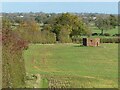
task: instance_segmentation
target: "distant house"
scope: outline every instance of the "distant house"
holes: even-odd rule
[[[96,20],[97,17],[93,17],[93,20]]]
[[[25,16],[21,15],[20,16],[16,16],[22,18]]]
[[[92,46],[97,47],[95,46],[100,46],[100,38],[83,38],[83,45],[86,46]]]

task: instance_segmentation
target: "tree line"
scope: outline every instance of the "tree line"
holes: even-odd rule
[[[34,43],[55,43],[57,40],[57,42],[66,43],[72,42],[72,38],[75,38],[83,36],[91,36],[92,34],[92,32],[89,27],[91,23],[92,23],[101,30],[101,35],[105,34],[104,33],[104,30],[106,30],[114,28],[117,26],[117,17],[114,15],[102,15],[103,17],[100,16],[96,14],[85,14],[83,17],[81,14],[69,13],[54,14],[37,13],[39,14],[30,13],[30,15],[28,14],[23,17],[19,17],[25,14],[19,13],[21,14],[15,14],[16,16],[16,18],[11,17],[9,16],[14,16],[14,14],[12,15],[5,15],[5,18],[9,19],[15,32],[17,32],[22,37],[29,42]],[[85,18],[86,17],[88,18]]]
[[[56,17],[51,19],[51,22],[49,19],[45,24],[41,25],[41,23],[39,23],[33,19],[32,18],[30,19],[24,20],[24,19],[19,22],[18,25],[15,25],[11,20],[11,24],[14,32],[18,33],[23,39],[31,43],[55,43],[57,40],[57,42],[66,43],[72,42],[71,38],[77,36],[84,35],[88,35],[88,37],[91,33],[91,32],[87,26],[82,20],[83,19],[73,14],[65,13],[62,14]],[[4,18],[3,19],[4,21]]]

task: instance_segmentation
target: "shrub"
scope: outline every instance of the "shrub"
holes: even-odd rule
[[[61,30],[58,37],[59,42],[64,43],[71,43],[72,42],[70,36],[69,37],[69,32],[66,30]]]
[[[100,34],[96,33],[92,33],[92,36],[98,36]]]
[[[27,30],[21,33],[20,31],[18,32],[16,32],[22,36],[20,37],[23,37],[26,41],[30,43],[35,43],[33,44],[37,43],[48,44],[57,42],[56,41],[56,35],[55,34],[51,32],[46,30],[40,31],[35,31],[33,32],[28,30],[27,32]]]
[[[80,37],[72,37],[72,42],[75,43],[82,43],[82,38]]]
[[[103,43],[120,43],[120,38],[101,38],[100,42]]]
[[[56,35],[53,33],[45,30],[41,32],[41,42],[42,44],[46,44],[55,43],[56,41]]]
[[[112,36],[120,36],[120,34],[115,34]]]
[[[108,33],[104,33],[104,36],[112,36]]]
[[[5,88],[9,88],[7,87],[14,88],[20,88],[24,87],[25,83],[24,81],[25,73],[25,67],[24,60],[22,56],[22,51],[27,48],[27,43],[19,37],[15,33],[14,34],[12,30],[3,29],[2,32],[2,87]]]

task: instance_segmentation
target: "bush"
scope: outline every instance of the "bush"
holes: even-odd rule
[[[80,37],[72,37],[72,42],[75,43],[82,43],[82,38]]]
[[[120,38],[101,38],[100,41],[102,43],[120,43]]]
[[[92,33],[92,36],[98,36],[100,34],[96,33]]]
[[[120,34],[115,34],[112,36],[120,36]]]
[[[27,41],[30,43],[35,43],[33,44],[37,43],[48,44],[57,42],[56,41],[56,35],[55,34],[51,32],[46,30],[40,31],[35,31],[33,32],[28,30],[27,32],[27,30],[21,33],[20,31],[18,32],[16,32],[22,36],[20,37],[22,37]]]
[[[4,29],[2,31],[2,47],[3,45],[2,50],[2,87],[5,88],[9,88],[7,87],[14,88],[20,88],[24,87],[25,84],[24,80],[25,74],[25,67],[24,60],[22,56],[22,51],[27,48],[28,48],[27,43],[19,37],[15,33],[14,34],[12,30],[8,30]]]
[[[104,36],[112,36],[108,33],[104,33]]]
[[[69,32],[66,30],[61,30],[59,34],[58,39],[60,43],[71,43],[72,42],[70,36],[69,37]]]
[[[41,32],[41,39],[40,43],[45,44],[49,44],[57,42],[56,41],[56,35],[53,33],[45,30]]]

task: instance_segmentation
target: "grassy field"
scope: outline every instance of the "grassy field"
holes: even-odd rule
[[[118,87],[117,83],[118,77],[118,54],[117,49],[118,51],[118,45],[116,44],[101,44],[101,46],[99,47],[87,47],[81,46],[78,44],[53,44],[49,45],[35,44],[30,44],[28,50],[24,51],[24,56],[26,68],[26,73],[30,76],[38,74],[41,76],[37,77],[36,83],[34,80],[28,80],[27,82],[28,87],[47,87],[66,88],[73,88],[80,87],[89,88],[93,87],[100,88],[111,88]],[[33,86],[33,83],[38,85]]]
[[[116,28],[108,30],[104,30],[104,33],[109,33],[111,35],[118,34],[118,27],[116,27]],[[96,27],[91,27],[92,32],[95,33],[101,33],[101,30]]]

